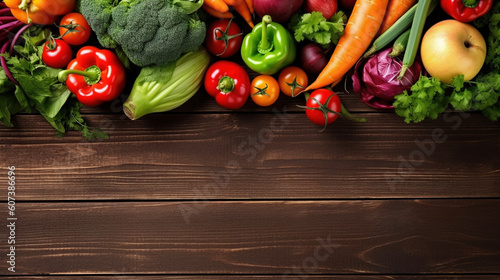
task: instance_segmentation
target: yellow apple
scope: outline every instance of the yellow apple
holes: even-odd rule
[[[486,55],[486,44],[484,38],[476,28],[469,24],[450,19],[441,21],[430,27],[425,33],[422,39],[420,51],[423,64],[428,73],[432,76],[438,78],[444,83],[450,84],[453,77],[463,73],[465,81],[471,80],[478,74],[484,63]]]

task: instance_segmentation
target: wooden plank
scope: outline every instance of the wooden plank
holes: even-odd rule
[[[110,279],[133,280],[141,279],[152,280],[235,280],[233,279],[244,280],[275,279],[286,280],[288,279],[293,280],[305,279],[322,280],[496,280],[500,279],[500,275],[417,275],[358,275],[330,275],[326,276],[310,275],[305,275],[289,276],[285,277],[281,275],[278,276],[274,275],[239,275],[235,276],[227,275],[216,276],[210,275],[205,275],[201,276],[197,275],[181,276],[163,275],[159,276],[151,275],[128,275],[114,274],[116,275],[102,276],[57,276],[57,280],[105,280]],[[9,279],[26,280],[38,280],[53,279],[55,276],[19,276]]]
[[[320,275],[333,274],[495,274],[500,273],[500,215],[500,199],[490,199],[428,200],[321,201],[285,201],[191,202],[23,203],[16,204],[15,238],[16,274],[36,275],[41,274],[197,274],[251,274],[255,275],[310,274]],[[8,273],[5,253],[0,264],[0,273]],[[9,235],[8,228],[4,226],[0,234]],[[0,207],[7,208],[4,202]]]
[[[0,127],[0,161],[5,167],[13,165],[17,167],[18,198],[22,200],[71,200],[148,199],[288,199],[457,197],[500,197],[500,163],[500,124],[491,122],[476,114],[464,118],[457,114],[448,115],[446,118],[407,126],[392,114],[362,114],[370,121],[363,124],[340,120],[323,132],[318,132],[319,127],[311,124],[303,115],[292,114],[272,115],[265,114],[245,115],[221,114],[160,114],[136,121],[121,120],[117,115],[88,115],[89,122],[106,126],[111,139],[90,143],[82,140],[80,134],[72,133],[60,139],[55,137],[53,128],[35,116],[18,116],[15,128]]]

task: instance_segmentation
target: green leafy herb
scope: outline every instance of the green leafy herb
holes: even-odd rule
[[[500,2],[496,1],[495,2],[489,13],[482,17],[478,19],[478,23],[474,22],[478,27],[487,26],[487,34],[486,38],[487,46],[487,53],[486,57],[485,64],[490,65],[494,69],[500,69]]]
[[[493,121],[498,121],[498,120],[500,117],[500,99],[497,103],[493,105],[482,110],[483,115],[487,117],[489,119]]]
[[[291,20],[289,27],[293,32],[296,41],[299,42],[306,39],[323,45],[327,45],[331,43],[336,44],[343,33],[344,29],[344,24],[346,17],[344,13],[340,11],[338,12],[329,20],[324,17],[321,12],[314,11],[311,13],[307,13],[300,15],[296,14]]]
[[[464,82],[463,75],[459,75],[453,79],[452,87],[453,91],[451,95],[450,102],[454,109],[463,111],[470,110],[478,110],[482,111],[498,103],[500,95],[500,73],[488,72],[490,73],[481,74],[473,81]]]
[[[89,140],[100,139],[108,139],[109,137],[107,133],[96,127],[92,127],[88,126],[83,118],[80,113],[80,109],[84,106],[74,98],[70,99],[54,118],[46,119],[50,122],[54,122],[53,126],[58,128],[58,137],[61,137],[65,134],[66,130],[70,130],[77,131],[82,133],[83,137]]]
[[[420,76],[419,80],[411,87],[411,95],[406,91],[399,95],[395,96],[395,100],[394,105],[396,114],[405,118],[405,122],[409,123],[412,122],[420,122],[427,118],[436,119],[438,115],[446,110],[448,103],[448,98],[445,94],[445,88],[439,79],[432,77]]]
[[[463,111],[467,111],[471,109],[471,104],[473,93],[468,89],[464,88],[464,75],[459,75],[452,80],[452,87],[454,88],[450,98],[450,103],[455,109]]]
[[[9,80],[2,69],[0,73],[0,122],[8,126],[12,126],[11,116],[23,111],[29,113],[39,112],[57,131],[59,136],[63,135],[68,130],[74,130],[82,132],[83,136],[90,140],[98,138],[107,138],[106,134],[99,129],[88,127],[78,111],[82,106],[71,94],[68,88],[62,83],[57,80],[60,69],[51,68],[45,65],[42,60],[43,44],[49,34],[46,30],[37,27],[33,27],[23,34],[24,45],[15,45],[15,55],[1,54],[6,58],[6,62],[12,75],[20,85],[16,85]]]
[[[454,77],[451,84],[447,85],[440,82],[439,79],[423,76],[412,86],[410,95],[406,91],[402,94],[396,96],[394,104],[395,112],[400,116],[405,118],[405,122],[419,122],[427,118],[435,119],[438,115],[446,110],[451,105],[455,110],[464,111],[476,110],[481,112],[490,119],[496,121],[500,112],[500,73],[489,72],[485,74],[480,75],[473,81],[464,82],[464,75],[459,75]],[[452,93],[448,95],[444,94],[448,91]]]

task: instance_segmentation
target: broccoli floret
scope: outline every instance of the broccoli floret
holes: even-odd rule
[[[111,17],[113,8],[116,1],[110,0],[80,0],[78,9],[84,16],[94,32],[96,33],[98,41],[103,47],[108,48],[116,48],[117,44],[111,37],[108,33],[108,29],[111,22]]]
[[[202,43],[205,37],[206,31],[205,23],[199,20],[195,14],[189,15],[181,8],[164,0],[124,0],[120,1],[106,0],[81,0],[81,12],[87,19],[90,25],[97,35],[100,43],[104,42],[103,47],[120,47],[131,62],[139,66],[158,65],[163,65],[176,60],[184,53],[196,50]],[[116,46],[109,46],[112,42]]]

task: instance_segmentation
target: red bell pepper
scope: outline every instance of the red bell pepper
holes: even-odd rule
[[[228,109],[240,109],[246,102],[250,93],[250,79],[245,69],[235,62],[224,60],[219,60],[209,67],[205,76],[204,83],[205,88],[208,94],[215,97],[217,103],[221,106]]]
[[[67,69],[59,72],[59,80],[66,83],[69,90],[76,95],[77,99],[83,104],[87,106],[97,106],[105,102],[111,101],[117,98],[121,93],[125,87],[126,81],[126,72],[120,60],[112,51],[104,49],[99,49],[92,46],[85,46],[80,49],[75,58],[68,64]]]
[[[452,17],[457,20],[463,22],[470,22],[476,19],[485,15],[491,8],[493,4],[493,0],[441,0],[441,6],[444,11]]]

